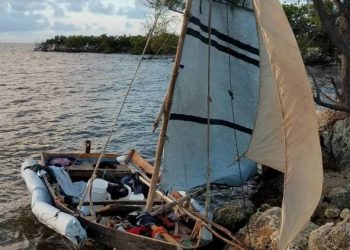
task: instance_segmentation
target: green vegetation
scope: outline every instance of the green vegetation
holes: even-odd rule
[[[146,43],[147,37],[139,35],[133,36],[108,36],[104,34],[100,36],[56,36],[51,39],[47,39],[44,43],[38,44],[35,50],[44,51],[71,52],[84,52],[107,53],[122,53],[141,54]],[[147,49],[146,54],[155,54],[166,55],[175,54],[178,40],[178,36],[170,33],[161,33],[153,36]]]
[[[332,43],[327,33],[323,31],[320,19],[319,14],[314,7],[313,2],[309,1],[305,3],[302,1],[297,1],[299,2],[290,4],[286,3],[282,5],[295,35],[302,55],[305,63],[310,64],[327,62],[328,61],[333,60],[336,55],[335,47]],[[166,1],[166,5],[169,10],[177,12],[182,12],[185,5],[185,0],[170,0]],[[145,0],[151,8],[158,8],[162,5],[162,0]],[[335,14],[334,4],[329,0],[324,0],[325,6],[330,13]],[[237,4],[237,0],[228,0],[228,3],[233,5]]]
[[[322,30],[320,18],[314,7],[312,3],[302,3],[298,3],[290,4],[283,4],[284,10],[290,23],[296,38],[302,55],[305,63],[309,64],[316,63],[320,63],[331,60],[336,56],[335,46],[331,42],[327,33]],[[327,9],[332,12],[332,3],[329,1],[325,1]]]
[[[322,31],[320,18],[312,3],[299,3],[290,4],[283,4],[283,7],[296,37],[299,47],[304,59],[305,63],[318,63],[331,60],[336,56],[335,47],[331,42],[327,34]],[[45,51],[78,52],[115,53],[122,53],[141,54],[147,39],[146,36],[139,35],[133,36],[108,36],[104,34],[99,36],[57,36],[42,43],[37,46],[36,50]],[[146,54],[159,54],[164,55],[175,54],[178,39],[177,35],[166,32],[168,22],[164,22],[161,31],[157,32],[151,41]],[[183,0],[173,0],[168,8],[180,11],[184,5]],[[159,0],[148,0],[148,3],[154,7],[159,6]],[[332,3],[329,1],[325,1],[328,10],[332,12]]]

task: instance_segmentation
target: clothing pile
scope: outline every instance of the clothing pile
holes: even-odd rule
[[[177,216],[173,212],[163,215],[152,216],[151,214],[144,212],[141,213],[133,212],[129,214],[124,218],[119,217],[121,216],[104,217],[98,222],[112,228],[138,235],[142,235],[148,237],[154,238],[159,240],[168,241],[169,237],[178,242],[182,242],[183,238],[177,234],[173,233],[177,219]]]

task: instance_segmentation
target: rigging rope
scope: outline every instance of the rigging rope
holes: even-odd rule
[[[241,183],[241,189],[243,201],[243,208],[246,215],[248,215],[247,210],[246,198],[245,193],[241,168],[241,158],[238,147],[237,135],[237,131],[235,129],[233,130],[236,149],[237,161],[239,170],[239,174]],[[235,120],[234,103],[233,105],[234,95],[232,83],[231,61],[231,59],[230,54],[229,56],[228,54],[229,75],[229,79],[230,87],[229,94],[231,98],[231,102],[232,120],[233,123],[236,124]],[[227,35],[228,39],[230,37],[229,26],[229,19],[228,4],[226,1],[226,15]],[[252,246],[251,236],[250,235],[249,221],[248,219],[247,225],[247,229],[250,246]],[[227,43],[228,48],[230,48],[230,44],[228,40]]]
[[[205,206],[205,216],[208,218],[210,202],[210,189],[211,173],[210,152],[210,107],[211,99],[210,95],[211,71],[211,30],[212,8],[212,0],[210,0],[209,3],[209,7],[208,28],[208,74],[207,103],[207,165],[207,181],[206,188],[207,192]]]
[[[78,210],[80,210],[85,200],[88,193],[91,193],[92,186],[93,180],[97,178],[96,174],[108,145],[116,127],[120,116],[122,112],[128,96],[130,92],[132,86],[134,82],[142,62],[147,49],[151,39],[153,33],[156,27],[158,21],[162,13],[165,2],[165,0],[163,0],[161,4],[161,5],[156,13],[154,22],[148,34],[146,43],[133,76],[129,84],[122,103],[118,112],[115,118],[102,151],[100,154],[95,167],[92,175],[88,182],[87,188],[85,189],[84,194],[78,205]],[[90,200],[90,209],[92,217],[96,217],[93,209],[93,205],[91,199]]]

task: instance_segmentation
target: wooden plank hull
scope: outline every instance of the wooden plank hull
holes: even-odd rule
[[[90,220],[90,218],[79,215],[72,209],[65,204],[56,196],[54,191],[52,190],[49,182],[47,180],[46,184],[50,192],[51,197],[55,204],[56,208],[77,218],[82,226],[86,231],[89,239],[91,239],[98,245],[103,245],[110,248],[123,250],[126,249],[153,249],[158,250],[182,249],[182,248],[170,243],[147,237],[128,233],[112,228],[103,225]],[[92,162],[98,158],[98,154],[57,153],[42,153],[42,161],[44,165],[48,166],[49,159],[53,157],[66,157],[79,158],[79,159],[91,161],[91,166],[80,166],[78,165],[65,167],[72,179],[79,180],[85,180],[90,178],[93,170],[92,166]],[[121,165],[116,169],[101,169],[100,173],[107,171],[109,175],[113,175],[115,177],[121,177],[130,174],[130,169],[126,166]],[[151,166],[135,152],[133,158],[137,157],[138,161],[136,162],[141,162],[141,165],[148,167],[148,173],[151,174]],[[110,160],[114,160],[118,154],[105,154],[103,159]],[[125,208],[127,208],[128,204],[124,204]],[[118,200],[114,202],[118,205]],[[140,204],[145,202],[138,201]],[[134,202],[136,205],[137,201]]]
[[[126,250],[140,250],[144,249],[151,250],[149,249],[160,250],[171,250],[180,249],[173,245],[166,242],[157,240],[143,236],[130,234],[125,232],[110,228],[104,226],[90,221],[83,218],[79,218],[80,223],[81,222],[82,226],[87,228],[87,233],[89,238],[94,239],[97,243],[102,244],[115,249]]]
[[[152,250],[150,249],[159,250],[165,250],[182,249],[182,248],[166,242],[143,236],[126,233],[122,231],[112,228],[107,227],[89,220],[85,218],[80,216],[75,216],[80,222],[82,226],[86,229],[88,237],[93,240],[97,243],[112,248],[123,250],[134,250],[143,249]],[[55,200],[55,204],[57,208],[74,216],[74,212],[61,203],[59,200]]]

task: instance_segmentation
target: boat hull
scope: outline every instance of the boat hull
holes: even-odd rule
[[[184,249],[182,248],[166,242],[157,240],[147,237],[126,233],[122,231],[104,226],[100,224],[96,223],[81,216],[76,216],[82,226],[86,229],[87,235],[89,239],[93,239],[94,242],[111,248],[123,250],[128,249],[132,250],[145,249],[163,250],[180,249]],[[71,210],[64,205],[58,200],[56,198],[55,202],[55,206],[62,211],[69,214],[74,215],[74,211]]]

